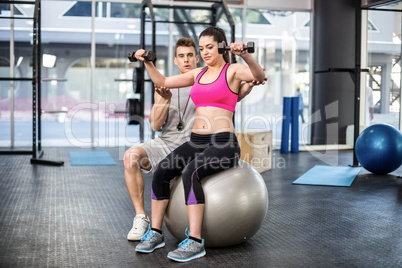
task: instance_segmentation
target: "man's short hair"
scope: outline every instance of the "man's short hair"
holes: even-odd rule
[[[196,56],[197,54],[196,44],[192,38],[182,37],[184,38],[180,38],[176,43],[175,48],[175,56],[177,56],[177,48],[182,46],[187,47],[193,47],[195,51]]]

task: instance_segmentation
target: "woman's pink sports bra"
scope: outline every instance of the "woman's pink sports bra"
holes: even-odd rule
[[[230,64],[226,63],[217,79],[213,83],[203,84],[199,83],[199,81],[203,75],[208,69],[207,67],[198,75],[190,93],[191,98],[197,108],[200,107],[211,106],[225,109],[234,112],[235,108],[238,98],[238,94],[231,91],[227,83],[227,69]]]

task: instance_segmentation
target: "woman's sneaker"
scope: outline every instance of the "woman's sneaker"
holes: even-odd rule
[[[154,251],[156,249],[161,248],[165,246],[164,237],[163,235],[157,232],[152,230],[148,226],[148,230],[141,239],[140,243],[137,246],[135,250],[138,252],[146,253],[150,253]]]
[[[127,236],[127,239],[131,241],[139,241],[147,231],[150,220],[149,220],[148,216],[142,214],[140,215],[136,215],[133,221],[133,226]]]
[[[170,252],[167,257],[173,260],[180,262],[185,262],[198,258],[205,256],[206,254],[204,243],[204,239],[203,238],[201,243],[199,243],[189,238],[189,231],[187,227],[186,232],[186,234],[187,238],[179,244],[178,248],[175,250]]]

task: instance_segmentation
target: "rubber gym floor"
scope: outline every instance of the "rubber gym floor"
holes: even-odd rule
[[[0,155],[0,233],[0,267],[220,267],[402,267],[402,171],[402,167],[388,175],[373,175],[363,168],[350,187],[291,185],[294,180],[317,164],[346,166],[353,163],[352,151],[319,152],[318,156],[305,151],[295,154],[284,154],[274,151],[273,168],[261,174],[266,183],[269,195],[269,206],[267,215],[258,233],[244,243],[233,247],[207,249],[206,257],[182,264],[167,259],[166,254],[175,248],[179,242],[164,227],[166,246],[150,254],[135,253],[136,242],[127,241],[126,236],[132,225],[134,211],[124,181],[124,169],[119,148],[107,148],[118,166],[71,166],[68,153],[77,148],[46,148],[44,158],[66,161],[63,167],[31,165],[29,155]],[[146,211],[150,211],[150,186],[152,175],[144,176],[145,181]]]

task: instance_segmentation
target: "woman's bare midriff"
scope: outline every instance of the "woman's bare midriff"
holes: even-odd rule
[[[199,134],[211,134],[221,132],[234,132],[234,128],[232,119],[233,117],[233,112],[220,108],[216,107],[212,107],[200,107],[196,109],[196,115],[193,127],[192,132]]]

